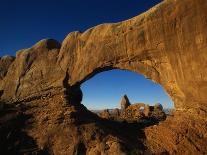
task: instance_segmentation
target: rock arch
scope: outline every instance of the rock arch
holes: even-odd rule
[[[116,68],[120,69],[124,69],[137,72],[154,81],[161,84],[174,101],[177,110],[182,110],[198,108],[206,108],[205,104],[207,100],[205,93],[207,89],[205,82],[206,76],[205,61],[206,55],[205,51],[206,39],[206,10],[205,12],[206,3],[201,0],[197,2],[193,2],[186,0],[179,2],[169,0],[154,7],[147,12],[140,15],[129,20],[113,24],[103,24],[90,29],[83,33],[77,32],[73,32],[68,35],[63,42],[62,45],[53,39],[43,40],[39,42],[31,48],[17,52],[16,58],[8,69],[7,75],[1,81],[1,89],[5,92],[3,96],[4,99],[14,98],[12,99],[21,98],[43,91],[52,87],[62,87],[66,72],[69,76],[68,82],[70,86],[77,86],[95,74],[102,71]],[[28,88],[32,84],[28,82],[28,79],[32,80],[33,85],[41,86],[39,87]],[[182,7],[188,2],[188,8]],[[193,20],[195,24],[189,24]],[[41,64],[44,68],[39,68]],[[177,9],[173,10],[171,6]],[[40,78],[41,82],[36,79]],[[193,11],[188,11],[190,9]]]
[[[205,103],[207,99],[204,92],[207,92],[206,86],[202,84],[205,77],[205,65],[202,61],[205,55],[206,34],[205,25],[206,17],[205,15],[206,11],[204,11],[206,6],[204,1],[194,2],[190,2],[186,0],[182,2],[171,1],[164,2],[143,14],[126,21],[114,24],[103,24],[88,30],[84,33],[76,32],[70,33],[63,42],[63,43],[58,56],[58,62],[63,70],[68,70],[70,76],[69,85],[74,85],[82,82],[91,76],[103,70],[116,68],[121,69],[125,69],[137,72],[142,74],[156,82],[161,84],[172,98],[175,104],[176,109],[181,110],[202,107],[201,103]],[[190,12],[184,7],[185,3],[189,3],[188,8],[192,10]],[[190,20],[198,24],[189,24]],[[196,38],[201,38],[199,44]],[[174,11],[172,6],[176,7],[176,11]],[[202,11],[196,11],[197,9]]]
[[[71,32],[64,40],[62,45],[53,39],[42,40],[30,48],[17,52],[16,58],[9,61],[4,70],[0,70],[1,77],[0,80],[1,100],[12,102],[30,101],[40,99],[42,94],[50,94],[49,97],[64,91],[67,97],[71,98],[74,105],[78,101],[81,93],[80,88],[80,84],[97,73],[106,70],[117,68],[137,72],[162,85],[174,102],[176,110],[177,111],[175,117],[156,127],[146,129],[146,135],[150,149],[154,152],[162,152],[179,153],[183,150],[189,154],[206,153],[207,148],[206,135],[207,98],[206,94],[207,90],[207,69],[206,65],[207,59],[207,31],[206,27],[207,23],[207,4],[206,0],[184,0],[180,1],[174,0],[166,0],[144,13],[131,19],[121,22],[113,24],[103,24],[90,29],[83,33],[79,32]],[[168,138],[159,135],[160,131],[164,131]],[[186,150],[185,146],[189,146],[189,150]],[[180,140],[178,135],[182,135]]]

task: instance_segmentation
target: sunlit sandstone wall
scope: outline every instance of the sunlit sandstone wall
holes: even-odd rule
[[[146,12],[138,16],[123,22],[112,24],[102,24],[88,30],[83,33],[79,32],[71,32],[65,39],[61,45],[57,41],[50,39],[40,41],[31,48],[22,50],[17,53],[16,57],[7,70],[7,74],[0,80],[0,89],[3,93],[0,100],[19,101],[29,97],[40,96],[44,93],[58,92],[63,88],[67,89],[71,92],[74,90],[69,86],[79,87],[79,85],[97,73],[102,71],[116,68],[134,71],[142,74],[163,86],[163,87],[172,98],[175,104],[176,110],[206,109],[207,99],[206,93],[207,91],[207,30],[207,0],[184,0],[180,1],[174,0],[165,0],[165,1]],[[68,84],[66,88],[65,84],[65,80]]]

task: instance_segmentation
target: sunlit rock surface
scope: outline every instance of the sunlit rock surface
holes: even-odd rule
[[[28,136],[33,139],[37,148],[49,152],[49,154],[77,154],[81,152],[88,154],[127,154],[130,152],[136,154],[147,152],[155,153],[188,154],[207,154],[207,98],[206,94],[207,90],[207,16],[207,0],[164,0],[162,3],[154,7],[145,13],[123,22],[111,24],[103,24],[92,28],[83,33],[79,32],[73,32],[69,34],[61,44],[52,39],[48,39],[40,41],[31,48],[18,51],[15,58],[0,58],[0,90],[1,102],[8,103],[15,107],[18,105],[20,111],[29,116],[22,125],[23,129]],[[89,112],[80,104],[82,97],[82,93],[79,86],[85,81],[92,77],[97,73],[116,68],[125,69],[140,73],[144,75],[148,78],[162,85],[174,102],[176,110],[174,115],[158,125],[145,128],[143,133],[127,132],[128,128],[120,127],[119,125],[109,124]],[[115,132],[118,126],[122,130],[118,133]],[[17,147],[16,152],[21,151],[21,147]],[[1,115],[1,124],[5,119]],[[2,150],[10,151],[5,146]],[[126,135],[126,133],[134,134],[137,136],[131,135]],[[0,138],[5,138],[3,133]],[[16,145],[12,145],[15,151]]]
[[[157,103],[153,106],[149,106],[148,104],[142,103],[137,103],[131,104],[127,96],[128,95],[124,95],[121,100],[121,101],[120,105],[121,109],[107,109],[100,111],[95,111],[93,112],[97,114],[102,118],[111,120],[122,121],[131,122],[150,121],[155,124],[159,122],[159,121],[163,121],[166,119],[166,115],[163,108],[161,104]]]

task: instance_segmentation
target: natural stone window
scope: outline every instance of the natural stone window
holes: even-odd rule
[[[116,69],[116,70],[105,71],[97,74],[83,83],[82,82],[81,89],[83,93],[83,98],[82,103],[90,110],[99,110],[119,108],[120,110],[125,105],[121,105],[121,97],[126,94],[132,102],[132,103],[136,103],[141,102],[145,104],[153,105],[156,103],[161,103],[165,109],[173,109],[174,107],[173,102],[164,89],[159,85],[146,78],[140,74],[129,71]],[[140,110],[144,110],[144,105],[142,109],[140,105]]]

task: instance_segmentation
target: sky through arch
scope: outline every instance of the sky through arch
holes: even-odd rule
[[[174,104],[173,102],[162,86],[146,78],[142,75],[137,73],[125,70],[120,70],[116,69],[114,70],[106,71],[99,73],[90,79],[84,82],[81,86],[83,93],[83,99],[82,103],[89,109],[94,110],[108,109],[115,108],[120,108],[120,104],[121,98],[126,93],[128,97],[132,103],[145,103],[150,105],[154,105],[156,103],[161,103],[164,108],[174,108]]]

